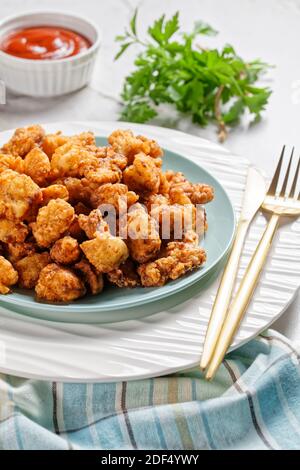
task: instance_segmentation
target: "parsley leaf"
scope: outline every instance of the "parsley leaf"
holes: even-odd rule
[[[115,38],[120,44],[120,49],[115,57],[116,61],[131,45],[136,44],[143,48],[134,61],[135,68],[125,79],[122,93],[123,107],[121,115],[122,120],[141,123],[147,122],[158,115],[158,106],[164,103],[172,104],[177,111],[190,115],[192,121],[202,126],[212,122],[217,124],[220,141],[225,140],[228,126],[236,125],[246,110],[253,116],[253,122],[258,122],[271,94],[270,88],[258,87],[256,83],[269,66],[260,60],[246,62],[238,56],[233,46],[227,44],[221,50],[204,48],[197,44],[197,38],[201,35],[211,36],[218,34],[209,24],[197,21],[191,33],[180,33],[179,16],[178,11],[169,20],[163,15],[148,28],[146,41],[140,39],[137,34],[137,10],[136,10],[125,33]]]

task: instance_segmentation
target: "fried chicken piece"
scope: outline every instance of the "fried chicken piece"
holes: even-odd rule
[[[3,153],[10,153],[15,156],[24,157],[35,145],[40,143],[43,138],[45,133],[43,128],[39,125],[35,125],[27,127],[16,129],[13,135],[9,141],[2,148]]]
[[[24,157],[24,173],[31,177],[34,182],[40,186],[43,186],[47,184],[47,179],[51,168],[49,159],[45,152],[39,147],[35,147]]]
[[[36,251],[36,247],[34,243],[30,241],[27,242],[7,243],[6,248],[7,252],[7,256],[9,260],[13,265],[18,261],[21,259],[26,257],[26,256],[34,254]]]
[[[129,130],[124,130],[120,129],[115,131],[108,137],[108,141],[115,151],[120,153],[126,156],[130,165],[133,161],[135,156],[139,153],[143,153],[153,158],[157,158],[163,156],[163,151],[159,146],[156,141],[148,139],[143,136],[134,136],[133,132]]]
[[[14,156],[10,154],[4,154],[0,153],[0,173],[1,173],[6,170],[9,169],[16,171],[19,173],[23,173],[24,169],[24,162],[22,158],[18,156],[18,157]]]
[[[0,294],[6,294],[10,292],[10,286],[11,286],[17,283],[18,279],[18,275],[17,271],[13,268],[12,264],[2,256],[0,256]]]
[[[53,184],[49,186],[41,189],[42,195],[42,205],[44,206],[48,204],[52,199],[62,199],[66,201],[68,201],[69,198],[69,194],[67,189],[64,185],[60,184]]]
[[[91,147],[95,146],[95,136],[93,132],[89,131],[85,132],[83,132],[79,134],[77,134],[71,137],[70,140],[78,145],[80,145],[83,147]]]
[[[89,215],[80,214],[78,217],[78,222],[80,227],[86,234],[89,239],[93,239],[96,235],[98,233],[104,234],[105,233],[109,234],[109,227],[107,223],[103,219],[101,212],[97,208],[96,210],[91,211]]]
[[[20,243],[24,242],[24,241],[27,236],[29,232],[27,225],[22,222],[16,222],[1,217],[0,222],[0,241],[7,243]]]
[[[20,220],[25,219],[36,206],[41,202],[42,194],[40,189],[29,176],[20,174],[12,170],[5,170],[0,175],[0,217],[5,217],[11,220]]]
[[[145,209],[141,204],[137,203],[129,211],[127,219],[127,232],[128,238],[127,242],[131,257],[137,262],[142,263],[154,258],[159,251],[161,246],[161,240],[158,231],[158,227],[156,221],[151,217],[150,217]]]
[[[107,231],[103,234],[99,233],[96,234],[96,238],[83,242],[80,246],[85,255],[92,265],[100,272],[106,273],[115,269],[127,259],[129,255],[128,249],[125,243],[121,238],[111,236]]]
[[[127,259],[126,261],[117,268],[107,273],[107,279],[113,284],[121,288],[126,287],[132,288],[137,286],[140,284],[139,277],[137,273],[135,265],[131,259]]]
[[[31,254],[27,256],[16,262],[14,266],[18,273],[19,277],[18,283],[20,287],[30,289],[34,288],[38,280],[41,270],[51,262],[50,256],[48,252],[38,253]]]
[[[66,265],[74,263],[79,260],[80,254],[80,250],[79,245],[77,240],[69,236],[65,236],[55,242],[50,251],[50,255],[52,259],[55,263],[62,264],[66,264]]]
[[[99,294],[103,290],[104,284],[103,277],[102,273],[97,273],[91,264],[87,260],[83,259],[75,264],[74,268],[80,272],[80,274],[83,278],[84,282],[88,285],[90,292],[94,295]]]
[[[62,135],[61,131],[56,132],[58,133],[52,134],[46,134],[42,142],[41,146],[43,150],[47,155],[51,160],[53,154],[56,150],[59,146],[60,147],[66,143],[67,143],[70,138],[63,135]]]
[[[159,189],[161,180],[160,177],[161,173],[159,167],[158,169],[153,160],[148,156],[142,153],[138,153],[135,157],[132,165],[126,168],[123,173],[123,180],[130,190],[134,191],[138,193],[157,193]]]
[[[61,199],[53,199],[45,207],[40,208],[35,222],[31,224],[33,234],[37,242],[40,247],[48,247],[61,237],[69,228],[74,218],[74,209],[69,203]]]
[[[95,170],[99,167],[99,160],[94,153],[71,140],[65,144],[57,148],[52,156],[51,163],[51,171],[53,178],[69,177],[84,177],[85,172]]]
[[[84,183],[82,179],[69,177],[56,181],[56,185],[57,184],[65,186],[68,192],[69,196],[69,200],[72,204],[76,204],[78,202],[89,203],[90,197],[92,191],[88,184]]]
[[[159,221],[160,230],[161,238],[165,240],[172,238],[178,239],[182,239],[184,233],[189,230],[196,228],[196,207],[192,204],[181,205],[179,204],[175,204],[171,205],[161,205],[156,208],[153,205],[151,212],[152,217]]]
[[[176,199],[174,198],[178,198],[178,192],[183,192],[190,200],[194,204],[204,204],[209,202],[213,200],[214,196],[214,191],[212,187],[206,184],[196,183],[192,183],[187,180],[184,175],[180,172],[166,171],[166,177],[170,184],[170,190],[169,192],[171,201]]]
[[[189,271],[201,266],[206,260],[206,256],[205,252],[202,248],[197,247],[190,243],[178,242],[169,242],[163,253],[164,256],[154,261],[145,264],[141,264],[138,269],[138,272],[141,278],[142,285],[146,287],[155,287],[164,285],[168,279],[176,279],[187,273]]]
[[[61,267],[54,263],[52,263],[43,268],[40,273],[38,281],[35,288],[35,291],[37,295],[37,299],[40,300],[60,303],[61,302],[68,302],[79,298],[85,295],[86,290],[82,281],[71,269]]]
[[[119,209],[125,206],[129,207],[134,204],[138,201],[139,197],[135,192],[129,191],[127,186],[119,183],[115,184],[108,183],[100,186],[91,196],[91,203],[93,207],[97,208],[101,205],[112,205],[115,209],[117,214],[119,213]]]
[[[89,187],[92,191],[99,187],[99,185],[110,183],[117,183],[121,181],[122,175],[122,171],[117,168],[113,169],[105,167],[98,167],[98,169],[92,170],[87,170],[85,173],[85,177],[82,183]]]

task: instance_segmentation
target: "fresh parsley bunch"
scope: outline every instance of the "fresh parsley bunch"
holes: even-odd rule
[[[202,22],[197,22],[191,33],[179,33],[179,15],[178,11],[169,21],[163,16],[154,22],[148,29],[148,39],[142,40],[138,37],[136,24],[137,14],[137,9],[130,22],[130,28],[122,35],[116,37],[116,41],[120,42],[121,47],[115,59],[119,58],[131,45],[138,44],[143,48],[135,60],[136,69],[125,79],[122,94],[124,105],[120,119],[134,122],[143,123],[153,118],[158,114],[157,106],[164,102],[175,106],[178,111],[190,115],[193,121],[202,127],[211,122],[217,123],[219,138],[223,142],[227,134],[227,127],[236,124],[247,109],[257,122],[272,92],[267,88],[259,87],[255,85],[262,73],[266,71],[268,65],[258,60],[246,62],[239,57],[231,45],[227,45],[221,50],[201,48],[195,41],[199,35],[213,35],[218,34],[212,27]]]

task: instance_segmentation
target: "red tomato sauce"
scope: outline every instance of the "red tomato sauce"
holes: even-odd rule
[[[68,29],[50,26],[41,26],[37,27],[32,27],[14,31],[9,34],[0,40],[0,49],[6,53],[23,59],[40,60],[53,60],[62,59],[76,55],[90,48],[92,44],[87,38],[76,32]]]

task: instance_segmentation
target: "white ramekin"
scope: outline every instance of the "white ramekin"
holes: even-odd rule
[[[89,49],[69,58],[54,60],[32,60],[19,58],[0,51],[0,78],[4,83],[6,88],[18,93],[38,97],[49,97],[62,95],[79,89],[88,83],[91,77],[96,57],[100,44],[100,33],[97,27],[91,21],[69,13],[54,11],[33,11],[35,12],[26,13],[9,17],[0,21],[0,37],[7,34],[11,31],[25,27],[46,25],[49,26],[58,26],[70,29],[82,34],[90,40],[92,45]]]

